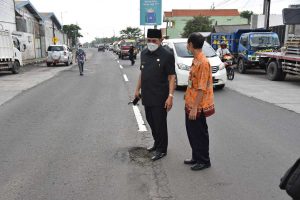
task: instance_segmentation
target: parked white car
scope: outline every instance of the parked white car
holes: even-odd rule
[[[68,66],[73,63],[73,55],[71,50],[65,45],[50,45],[47,50],[47,57],[46,62],[48,67],[49,66],[52,64],[54,65],[58,64],[63,63],[67,66]]]
[[[190,68],[193,59],[193,55],[189,54],[187,50],[187,38],[182,38],[178,39],[171,39],[165,40],[163,41],[163,45],[167,45],[174,54],[175,60],[175,68],[177,77],[176,78],[176,85],[179,86],[187,86],[188,84],[188,80]],[[225,84],[227,80],[225,65],[217,55],[215,51],[211,46],[211,45],[206,42],[205,42],[202,49],[204,54],[206,55],[212,68],[213,82],[215,88],[219,88],[220,89],[224,88]]]

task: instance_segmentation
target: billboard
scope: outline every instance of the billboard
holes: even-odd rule
[[[140,0],[140,25],[161,25],[162,2],[162,0]]]

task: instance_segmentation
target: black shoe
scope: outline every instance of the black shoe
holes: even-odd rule
[[[153,161],[159,160],[160,159],[167,155],[167,153],[157,152],[155,152],[155,155],[150,159]]]
[[[206,164],[200,163],[198,163],[194,165],[191,167],[191,170],[196,171],[202,170],[207,168],[211,167],[211,164],[210,163]]]
[[[149,148],[148,146],[147,151],[151,152],[156,150],[156,147],[154,146],[150,147]]]
[[[193,165],[197,163],[196,160],[190,159],[186,159],[185,161],[184,159],[184,164],[191,165]]]
[[[83,76],[83,73],[80,73],[80,76]]]

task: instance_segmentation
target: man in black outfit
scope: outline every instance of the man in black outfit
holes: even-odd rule
[[[146,117],[147,121],[151,128],[152,134],[154,141],[154,145],[146,150],[150,151],[156,151],[151,159],[154,161],[164,157],[167,153],[168,140],[167,119],[167,113],[172,108],[173,102],[173,95],[175,87],[175,61],[172,53],[161,46],[162,38],[161,30],[155,29],[148,29],[147,36],[147,48],[141,52],[141,64],[140,68],[141,72],[137,85],[135,93],[135,97],[139,97],[141,89],[142,102],[145,108]]]
[[[134,57],[134,47],[132,46],[130,46],[129,53],[129,60],[131,61],[131,65],[134,65],[135,62]]]

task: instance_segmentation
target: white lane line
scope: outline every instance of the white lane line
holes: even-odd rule
[[[120,65],[120,69],[123,69],[123,67],[124,66]]]
[[[126,74],[123,74],[123,75],[125,82],[128,82],[129,80]]]
[[[119,60],[116,62],[120,63]]]
[[[139,106],[133,106],[132,105],[133,109],[138,125],[138,131],[141,132],[146,132],[147,130],[145,123],[143,119],[140,111],[138,107]]]

